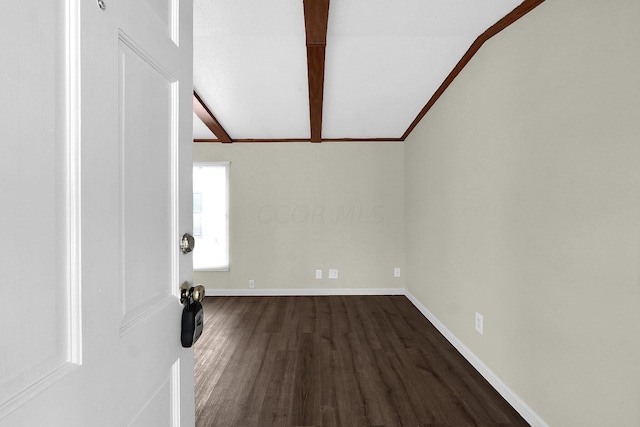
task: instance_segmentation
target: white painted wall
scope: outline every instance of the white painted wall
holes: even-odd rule
[[[327,290],[342,289],[404,289],[404,278],[393,278],[393,267],[404,267],[404,240],[403,143],[321,143],[217,144],[196,143],[194,149],[194,161],[230,161],[230,272],[196,272],[196,281],[213,290],[249,291],[248,280],[255,279],[253,294],[285,289],[290,293],[303,293],[313,289]],[[327,279],[329,268],[339,270],[338,280]],[[323,280],[315,280],[315,269],[323,269]]]
[[[640,2],[632,1],[603,2],[568,0],[545,2],[526,17],[486,43],[405,143],[407,287],[411,293],[551,426],[640,426],[640,24]],[[474,312],[484,314],[484,336],[474,332]]]

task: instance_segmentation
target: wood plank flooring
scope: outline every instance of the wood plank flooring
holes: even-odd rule
[[[223,427],[313,426],[317,427],[400,426],[524,426],[528,425],[438,332],[404,296],[324,296],[320,297],[208,297],[204,299],[205,331],[195,346],[196,373],[195,382],[197,427]]]

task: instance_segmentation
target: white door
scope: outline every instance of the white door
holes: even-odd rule
[[[0,251],[0,427],[193,426],[193,352],[180,346],[180,321],[179,284],[191,280],[191,257],[179,251],[180,236],[191,229],[192,9],[190,0],[104,0],[104,10],[96,0],[4,1],[0,17]]]

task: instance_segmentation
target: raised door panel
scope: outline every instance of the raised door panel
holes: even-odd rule
[[[144,0],[155,13],[158,18],[161,22],[167,35],[169,35],[172,41],[177,45],[179,42],[179,29],[180,15],[179,17],[180,9],[179,0]]]
[[[119,81],[120,139],[121,250],[122,258],[122,319],[121,332],[125,333],[139,320],[165,303],[174,301],[173,295],[175,263],[173,245],[176,219],[173,212],[175,170],[176,138],[177,85],[174,78],[159,64],[132,41],[121,37],[119,47],[120,69]]]
[[[74,181],[76,175],[73,162],[77,153],[76,146],[68,130],[73,119],[66,108],[70,90],[65,80],[65,42],[64,5],[60,2],[47,2],[34,9],[26,3],[15,1],[5,7],[4,13],[13,19],[3,19],[0,46],[3,80],[0,113],[3,119],[0,134],[3,154],[0,158],[0,231],[3,243],[0,247],[0,275],[2,279],[0,306],[0,419],[32,396],[49,386],[79,363],[78,288],[76,270],[78,249],[76,240],[78,231],[76,218],[77,187]],[[26,91],[38,93],[37,100],[25,95]]]
[[[137,409],[133,418],[127,425],[129,427],[175,427],[179,426],[180,419],[176,409],[180,406],[176,404],[176,399],[179,399],[179,362],[175,363],[164,377],[164,379],[152,394],[150,398],[146,401]]]

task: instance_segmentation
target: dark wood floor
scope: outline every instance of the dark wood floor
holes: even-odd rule
[[[197,427],[284,426],[456,426],[524,426],[528,425],[456,351],[404,296],[332,296],[324,297],[205,297],[205,332],[195,346],[196,368],[196,423]]]

